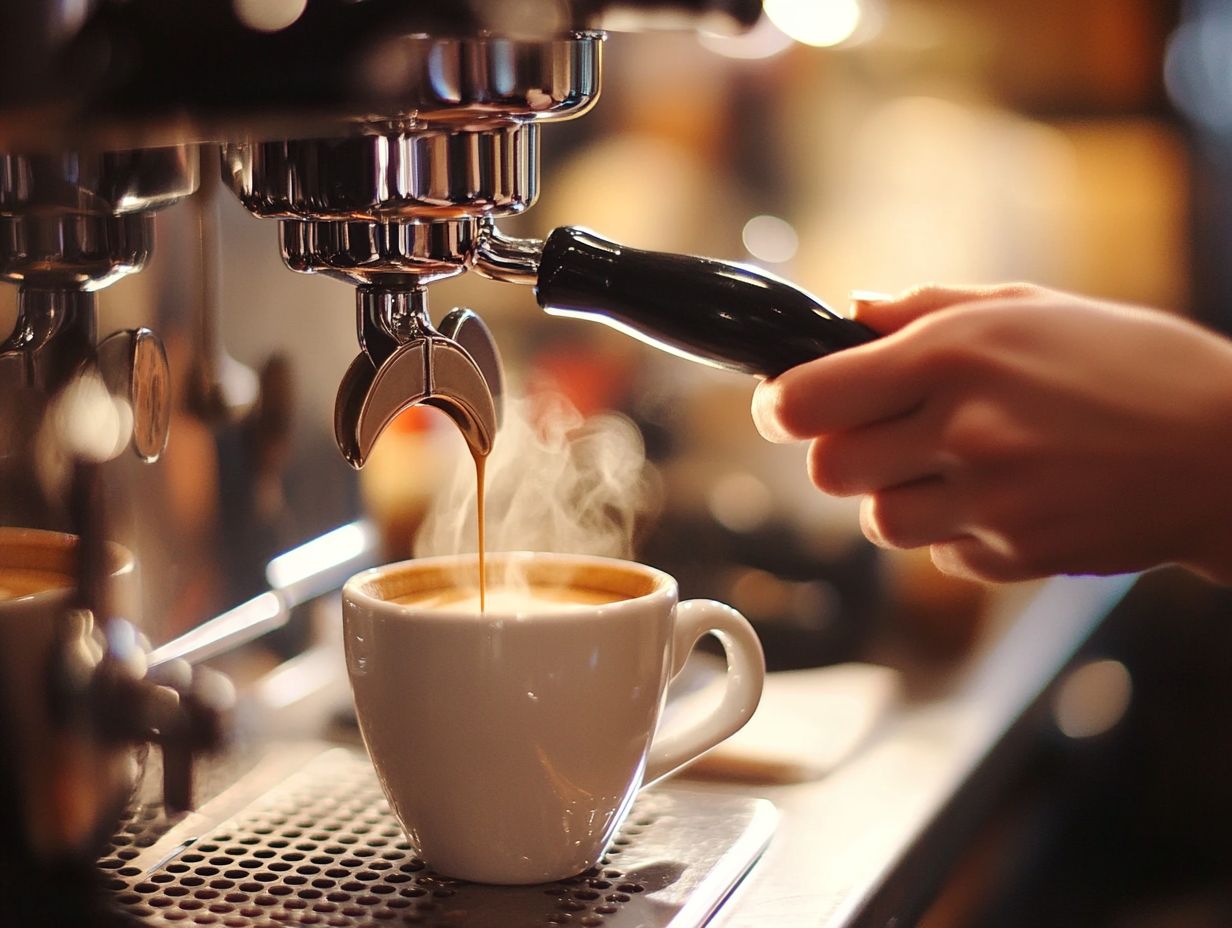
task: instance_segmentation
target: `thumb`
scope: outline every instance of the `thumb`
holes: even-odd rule
[[[886,297],[859,291],[852,292],[852,318],[884,335],[899,330],[917,319],[936,311],[967,303],[1024,296],[1038,289],[1031,285],[1014,283],[989,286],[947,286],[932,284],[910,288],[893,297]]]

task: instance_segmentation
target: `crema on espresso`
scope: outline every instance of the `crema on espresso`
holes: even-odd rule
[[[507,615],[536,614],[566,612],[572,609],[616,602],[628,598],[614,592],[562,585],[532,584],[525,587],[505,588],[488,586],[482,606],[479,591],[471,589],[455,587],[417,592],[392,599],[393,603],[412,607],[418,611],[436,611],[461,615],[477,615],[482,612]]]
[[[6,567],[0,569],[0,602],[50,590],[69,588],[72,584],[72,577],[59,571],[32,568]]]

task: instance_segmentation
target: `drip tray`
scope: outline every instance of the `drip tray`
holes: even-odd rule
[[[227,928],[282,928],[286,926],[438,926],[452,928],[584,926],[674,928],[704,924],[758,858],[772,834],[777,814],[769,801],[659,787],[643,792],[598,868],[565,881],[528,887],[501,887],[467,883],[436,874],[412,853],[384,798],[365,754],[348,748],[336,748],[291,762],[286,756],[255,771],[200,810],[168,827],[154,809],[138,810],[101,862],[118,907],[151,926],[217,925]]]

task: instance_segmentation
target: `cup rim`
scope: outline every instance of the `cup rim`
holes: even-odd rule
[[[510,560],[614,570],[636,574],[651,584],[645,592],[599,605],[580,605],[562,610],[562,614],[605,614],[615,609],[629,608],[662,597],[677,598],[677,582],[673,576],[658,568],[632,560],[596,555],[521,550],[489,552],[485,553],[485,566],[490,571],[493,567]],[[348,579],[342,589],[342,598],[373,609],[390,609],[403,613],[414,613],[418,618],[457,621],[458,613],[432,609],[418,610],[382,597],[373,590],[373,585],[401,572],[422,571],[471,565],[477,568],[478,554],[470,553],[413,558],[365,569]],[[489,620],[518,619],[521,613],[488,609],[482,613],[482,618]]]
[[[72,564],[65,564],[65,558],[78,546],[79,538],[75,534],[53,530],[14,526],[0,526],[0,567],[28,567],[72,574]],[[114,579],[125,577],[135,572],[135,558],[130,550],[117,542],[107,541],[106,547],[109,570],[108,577]],[[13,606],[63,598],[72,592],[71,586],[48,589],[0,600],[0,610]],[[15,551],[24,552],[24,556],[14,557],[15,564],[5,555]]]

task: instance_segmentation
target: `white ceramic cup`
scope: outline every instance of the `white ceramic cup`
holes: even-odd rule
[[[0,572],[11,570],[50,572],[65,576],[67,584],[18,596],[0,586],[0,744],[15,752],[15,782],[23,801],[20,814],[27,844],[37,856],[49,858],[93,849],[101,828],[113,826],[133,777],[132,752],[69,736],[52,715],[50,673],[57,636],[87,663],[101,657],[101,645],[90,613],[70,610],[77,541],[73,535],[35,529],[0,527]],[[133,554],[115,543],[106,547],[109,593],[115,606],[129,616],[137,597]]]
[[[501,576],[514,564],[531,580],[607,592],[617,601],[552,610],[458,615],[427,607],[390,602],[406,595],[452,587],[457,576],[475,576],[475,556],[420,559],[372,569],[354,576],[343,588],[346,657],[360,729],[386,796],[417,852],[438,872],[456,878],[496,884],[528,884],[563,879],[597,864],[640,789],[679,769],[738,730],[752,714],[760,698],[764,676],[764,655],[752,626],[732,608],[706,599],[679,603],[675,579],[656,569],[628,561],[571,555],[521,553],[489,557],[489,577]],[[699,639],[714,634],[727,653],[726,689],[717,710],[665,735],[655,737],[668,686]]]

